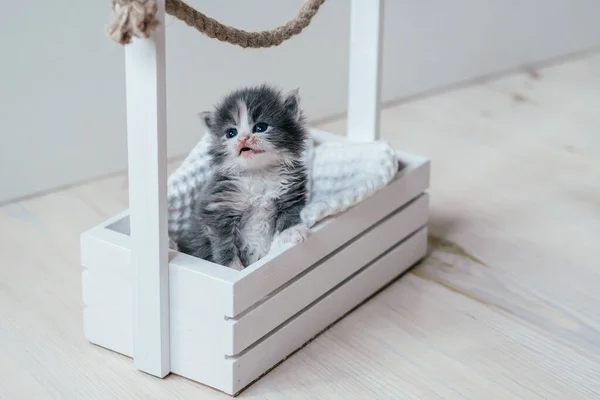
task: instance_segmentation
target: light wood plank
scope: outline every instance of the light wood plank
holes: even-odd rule
[[[440,286],[409,274],[357,310],[271,373],[271,386],[257,385],[248,389],[248,395],[269,397],[273,393],[298,393],[310,398],[326,393],[328,399],[367,398],[402,399],[562,399],[566,398],[595,399],[600,395],[598,363],[555,341],[550,337],[484,305]],[[301,382],[293,372],[302,375]]]
[[[580,61],[499,79],[408,104],[386,114],[383,130],[391,133],[401,124],[411,133],[391,140],[398,146],[430,155],[432,160],[432,201],[431,230],[433,235],[456,243],[468,253],[483,261],[484,266],[456,252],[436,251],[419,272],[423,276],[511,314],[548,332],[588,353],[600,354],[600,291],[600,248],[597,241],[600,236],[600,158],[600,116],[591,100],[600,86],[600,56],[594,56]],[[425,122],[416,115],[429,115],[431,107],[441,112]]]

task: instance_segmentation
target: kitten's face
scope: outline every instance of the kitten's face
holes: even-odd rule
[[[213,135],[213,145],[211,153],[214,161],[219,167],[233,171],[259,170],[284,164],[289,161],[299,159],[304,149],[306,134],[297,92],[292,93],[285,97],[275,90],[266,86],[245,89],[234,92],[227,96],[214,112],[203,112],[204,122]]]

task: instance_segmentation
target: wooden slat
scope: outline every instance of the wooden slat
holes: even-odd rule
[[[119,268],[123,265],[130,265],[131,249],[131,237],[100,227],[88,231],[82,234],[80,242],[81,262],[83,266],[97,268],[104,268],[108,269]]]
[[[426,224],[428,215],[428,198],[426,194],[412,202],[333,255],[315,268],[292,283],[249,312],[238,319],[229,321],[234,335],[228,355],[236,355],[317,299],[359,269],[409,235]]]
[[[169,264],[170,346],[170,368],[173,372],[221,389],[231,388],[232,373],[223,356],[233,340],[230,327],[223,318],[224,308],[230,306],[233,293],[231,277],[239,272],[205,262],[184,254],[173,252],[173,258]],[[133,269],[130,259],[130,237],[102,227],[102,225],[82,235],[82,256],[84,267],[82,279],[84,314],[84,338],[95,344],[127,356],[133,356],[133,316],[131,312],[132,301]],[[212,360],[199,364],[198,360]]]
[[[379,259],[307,310],[268,337],[263,341],[239,357],[231,360],[234,364],[235,391],[240,390],[266,370],[324,329],[339,317],[349,311],[396,276],[403,272],[425,255],[427,244],[427,228],[423,228],[404,242]]]
[[[223,316],[223,305],[229,304],[233,293],[230,282],[217,279],[197,271],[193,267],[185,267],[183,261],[179,260],[170,264],[171,344],[171,368],[172,372],[224,391],[231,390],[233,377],[231,369],[225,362],[224,350],[229,347],[232,340],[231,330]],[[229,269],[220,266],[224,271]],[[238,271],[231,270],[232,274]]]
[[[130,357],[133,355],[132,312],[132,272],[129,263],[117,264],[119,261],[117,257],[110,266],[112,268],[102,268],[106,266],[84,267],[82,274],[83,332],[85,339],[94,344]],[[85,250],[91,254],[98,254],[91,251],[89,247]],[[100,258],[105,260],[106,256]],[[109,291],[110,296],[106,296]]]
[[[234,300],[233,307],[225,316],[234,317],[250,307],[286,283],[330,253],[391,213],[425,191],[429,185],[429,163],[427,159],[414,157],[410,162],[398,175],[395,180],[370,197],[326,223],[319,230],[314,230],[306,241],[292,247],[277,255],[271,255],[264,258],[240,273],[240,277],[234,286]]]

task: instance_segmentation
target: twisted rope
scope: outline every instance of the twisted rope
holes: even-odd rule
[[[298,34],[310,24],[311,20],[316,14],[325,0],[306,0],[301,7],[294,19],[272,30],[256,32],[249,32],[225,25],[213,19],[198,11],[181,0],[165,0],[165,11],[169,14],[191,26],[207,36],[245,48],[263,48],[280,45],[284,41]],[[122,45],[130,43],[133,36],[140,38],[148,38],[159,23],[156,18],[157,6],[156,0],[112,0],[112,7],[115,12],[115,18],[108,28],[108,33],[111,38]]]

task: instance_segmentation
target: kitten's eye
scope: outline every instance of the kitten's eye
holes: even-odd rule
[[[268,129],[269,125],[263,122],[258,122],[260,123],[255,124],[253,128],[253,132],[264,132]]]
[[[237,129],[233,128],[230,128],[226,133],[226,137],[229,138],[235,138],[233,137],[237,136]]]

